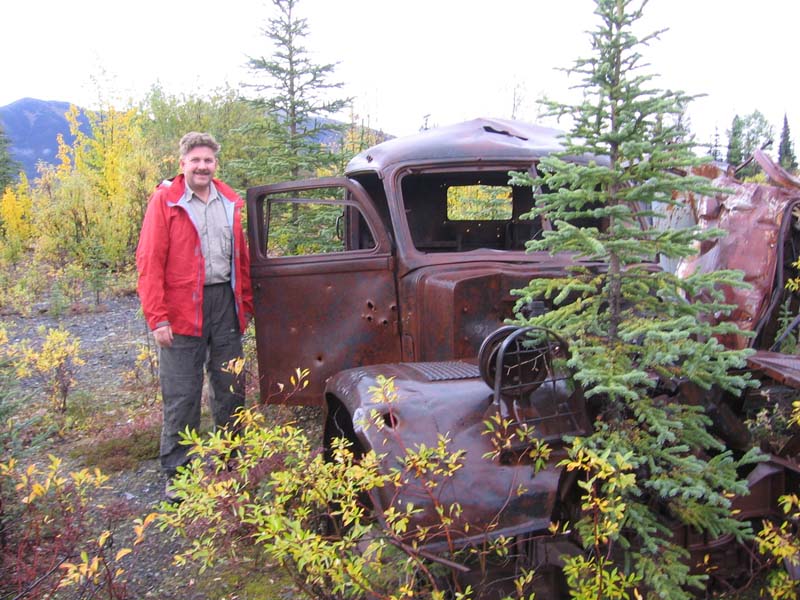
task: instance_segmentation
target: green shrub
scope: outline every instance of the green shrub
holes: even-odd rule
[[[255,560],[256,564],[277,565],[291,577],[298,589],[314,599],[378,598],[471,598],[475,590],[459,582],[458,573],[461,562],[479,567],[508,556],[511,540],[499,537],[480,548],[457,549],[443,557],[428,555],[419,549],[429,540],[454,537],[458,532],[449,530],[462,509],[457,505],[437,505],[439,523],[421,530],[410,526],[417,509],[411,504],[390,506],[377,515],[368,499],[371,491],[384,486],[418,486],[435,498],[463,463],[463,451],[455,450],[446,435],[433,447],[410,447],[395,467],[382,468],[382,456],[370,451],[356,458],[348,442],[336,439],[327,456],[309,442],[305,431],[292,424],[274,424],[255,408],[240,412],[236,434],[223,430],[208,436],[186,431],[185,442],[192,445],[193,462],[174,479],[174,487],[182,502],[163,506],[159,521],[162,529],[169,529],[191,541],[190,547],[176,557],[179,563],[198,562],[203,570],[224,560],[228,565]],[[522,572],[517,580],[517,598],[528,598],[534,573]],[[383,380],[387,384],[373,393],[391,392],[391,380]],[[364,426],[380,426],[380,418]]]

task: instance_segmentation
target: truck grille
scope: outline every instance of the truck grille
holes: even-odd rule
[[[477,365],[467,363],[458,361],[444,361],[441,362],[415,363],[406,365],[408,366],[430,381],[439,381],[477,378],[480,374]]]

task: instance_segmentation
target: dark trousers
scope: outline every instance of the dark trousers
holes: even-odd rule
[[[202,334],[199,338],[194,336],[174,335],[173,346],[161,348],[159,354],[160,376],[163,404],[163,422],[161,438],[160,459],[162,468],[168,476],[172,476],[177,468],[189,462],[188,452],[191,447],[180,443],[180,433],[186,429],[197,430],[200,424],[202,390],[205,371],[209,378],[209,401],[215,427],[222,427],[230,424],[235,411],[244,405],[244,376],[226,372],[227,362],[243,356],[242,343],[235,308],[233,292],[229,284],[207,285],[204,289]]]

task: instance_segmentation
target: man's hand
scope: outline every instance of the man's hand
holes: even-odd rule
[[[172,330],[170,325],[165,325],[158,328],[153,331],[154,338],[156,343],[159,347],[171,347],[173,340],[173,335]]]

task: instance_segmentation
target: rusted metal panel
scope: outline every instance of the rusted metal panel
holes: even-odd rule
[[[797,194],[784,189],[752,183],[740,183],[728,178],[714,180],[716,186],[734,191],[729,195],[722,194],[698,199],[699,223],[704,229],[719,228],[728,233],[724,237],[704,242],[698,254],[683,261],[676,272],[682,278],[693,272],[707,273],[723,269],[741,270],[750,288],[725,288],[725,300],[736,307],[730,316],[724,318],[745,331],[754,331],[769,310],[777,269],[782,267],[778,260],[781,255],[782,225],[785,219],[790,218],[787,210],[798,198]],[[748,348],[750,338],[739,335],[722,340],[725,345],[732,348]]]
[[[555,505],[561,469],[555,466],[562,453],[556,441],[551,466],[537,473],[530,462],[523,457],[508,462],[484,457],[493,448],[483,422],[497,413],[492,391],[479,377],[474,363],[464,363],[456,370],[451,363],[429,363],[422,366],[411,364],[386,364],[349,370],[332,377],[325,391],[341,401],[351,416],[360,445],[385,455],[383,467],[388,470],[399,467],[397,458],[403,456],[406,448],[433,447],[440,436],[448,436],[453,451],[465,450],[464,465],[433,494],[419,482],[411,481],[399,489],[383,488],[376,491],[375,500],[380,511],[396,503],[412,502],[421,512],[414,520],[413,527],[433,526],[439,523],[435,505],[460,504],[464,513],[451,529],[456,531],[469,522],[473,536],[519,533],[547,529]],[[537,434],[550,439],[560,439],[561,435],[577,433],[569,421],[542,418],[551,414],[554,404],[567,402],[572,393],[563,381],[541,386],[539,396],[526,405],[527,418],[540,420]],[[369,389],[375,385],[379,375],[394,378],[397,401],[390,404],[375,401]],[[373,412],[384,426],[367,425],[373,418]],[[471,367],[473,378],[463,378],[464,372]],[[448,368],[454,378],[441,377]],[[469,535],[458,543],[469,543]]]
[[[760,333],[767,320],[773,317],[784,286],[785,246],[791,243],[789,232],[792,221],[792,211],[800,202],[800,182],[772,161],[759,150],[754,157],[770,178],[770,184],[740,182],[726,174],[713,179],[714,186],[731,193],[721,193],[711,197],[692,197],[686,200],[694,209],[696,222],[704,229],[720,228],[727,234],[722,237],[702,243],[697,254],[682,261],[677,269],[677,275],[684,277],[695,272],[707,273],[723,269],[741,270],[748,288],[724,287],[725,301],[735,306],[731,315],[720,317],[734,323],[742,330]],[[727,346],[733,348],[746,348],[759,338],[732,334],[720,340]],[[721,172],[706,166],[704,175],[714,175]]]
[[[310,368],[309,385],[293,396],[289,401],[307,404],[321,404],[325,379],[349,365],[400,360],[396,299],[393,275],[386,258],[356,262],[349,271],[334,270],[330,264],[316,265],[295,271],[279,267],[254,271],[256,315],[256,331],[261,341],[257,349],[263,401],[273,398],[278,382],[288,387],[290,379],[297,368]]]
[[[738,512],[738,516],[743,519],[774,518],[781,518],[778,499],[786,493],[796,492],[796,486],[800,470],[796,462],[775,456],[771,456],[768,460],[758,464],[747,476],[747,480],[749,492],[748,496],[738,496],[734,499],[732,509]]]
[[[384,175],[390,171],[404,165],[425,166],[433,164],[469,162],[475,167],[494,162],[505,163],[512,161],[524,163],[523,170],[543,157],[564,149],[560,139],[561,131],[526,123],[501,119],[475,119],[469,121],[424,131],[417,135],[388,140],[359,154],[348,163],[344,174],[351,176],[360,172],[375,171]]]
[[[551,275],[558,271],[546,262],[539,264],[510,264],[497,261],[477,261],[465,264],[444,264],[417,269],[400,280],[403,331],[415,339],[414,355],[404,356],[405,360],[422,361],[437,361],[455,358],[474,358],[486,336],[502,325],[506,319],[513,318],[513,308],[517,298],[511,294],[511,290],[526,285],[532,278]]]
[[[292,403],[322,404],[325,379],[351,365],[400,360],[397,295],[390,241],[375,210],[358,184],[347,179],[326,179],[254,188],[248,191],[249,226],[251,247],[251,273],[254,291],[255,319],[261,402],[280,400],[279,385],[290,388],[290,380],[297,369],[310,369],[309,386],[298,390],[288,401]],[[346,188],[351,198],[348,205],[359,208],[371,230],[375,243],[372,249],[305,256],[271,257],[267,255],[267,197],[272,194],[336,187]]]
[[[800,356],[796,355],[790,355],[762,350],[747,358],[748,367],[754,370],[762,372],[777,382],[800,390]]]

